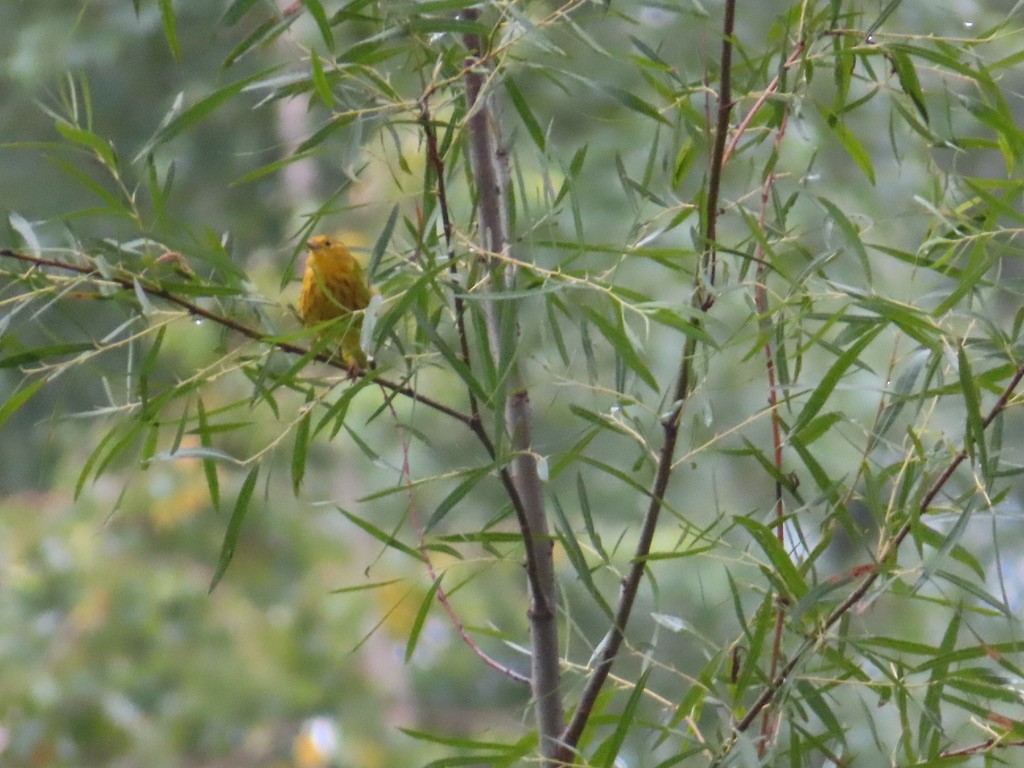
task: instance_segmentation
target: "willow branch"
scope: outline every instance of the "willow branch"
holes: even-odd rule
[[[428,169],[432,169],[435,176],[439,211],[442,219],[443,233],[450,275],[456,276],[458,271],[453,244],[453,236],[454,230],[448,201],[445,177],[445,164],[438,148],[436,133],[429,111],[428,95],[421,97],[419,119],[425,138]],[[471,364],[468,333],[465,320],[466,308],[464,298],[456,291],[453,298],[456,329],[459,340],[459,357],[468,368]],[[472,389],[467,387],[471,415],[482,428],[478,399]],[[489,451],[493,454],[493,447],[488,436]]]
[[[572,718],[561,736],[562,748],[558,758],[567,763],[578,744],[625,639],[625,632],[640,586],[671,477],[683,408],[692,388],[692,360],[697,348],[696,338],[692,335],[686,339],[677,369],[669,408],[661,423],[663,438],[648,504],[630,567],[622,585],[611,628],[603,643],[603,648],[584,689]],[[717,219],[725,145],[731,108],[731,52],[736,0],[727,0],[723,28],[719,100],[706,210],[702,268],[694,278],[693,307],[705,313],[715,302],[712,291],[715,275]],[[709,285],[705,286],[702,271],[708,275]]]
[[[775,469],[774,495],[776,519],[776,534],[779,542],[785,547],[784,503],[782,478],[783,472],[783,454],[782,421],[778,408],[778,393],[775,348],[773,344],[773,327],[770,319],[767,286],[767,263],[763,245],[759,240],[755,253],[757,260],[754,292],[756,306],[762,331],[765,335],[764,348],[765,365],[768,382],[768,405],[771,416],[771,429],[773,448],[773,465]],[[786,609],[785,602],[777,600],[775,604],[775,617],[769,673],[769,680],[776,676],[781,661]],[[759,225],[762,232],[767,232],[767,214],[771,192],[775,183],[775,170],[769,172],[762,186],[759,217]],[[772,708],[766,708],[762,719],[761,734],[757,747],[759,756],[765,755],[773,727]],[[778,154],[788,124],[789,110],[787,106],[783,111],[779,126],[773,139],[774,149]],[[775,90],[778,86],[779,76],[775,77],[768,89]],[[740,128],[729,147],[734,147],[743,128]],[[795,55],[803,48],[800,44],[790,59],[795,61]],[[748,122],[753,113],[753,108],[744,120]]]
[[[18,252],[7,248],[0,248],[0,255],[38,266],[66,270],[80,275],[115,284],[128,291],[134,291],[137,284],[147,296],[160,299],[180,307],[192,316],[207,320],[247,338],[292,354],[306,356],[351,374],[349,367],[335,355],[324,352],[313,355],[310,349],[281,340],[224,315],[214,312],[178,295],[149,279],[135,275],[103,275],[95,266],[74,264]],[[374,375],[374,383],[388,390],[408,398],[428,408],[450,417],[474,429],[473,417],[414,390],[406,385],[376,376],[373,372],[364,372],[355,375]]]
[[[1015,740],[1007,741],[1002,737],[992,737],[983,742],[966,747],[944,751],[939,753],[939,759],[950,759],[967,757],[979,754],[985,754],[996,748],[1019,747],[1024,747],[1024,740]]]
[[[766,102],[769,96],[777,91],[780,85],[781,77],[777,74],[755,101],[753,105],[737,126],[723,153],[722,165],[728,162],[742,137],[746,132],[753,118]],[[782,66],[783,72],[793,66],[799,59],[805,47],[805,42],[800,39]]]
[[[968,458],[969,450],[966,445],[950,462],[931,485],[916,510],[881,548],[876,559],[876,565],[866,572],[860,585],[828,615],[817,630],[792,657],[777,676],[771,680],[743,718],[735,727],[736,732],[745,732],[762,711],[773,702],[782,687],[791,676],[808,651],[816,646],[834,625],[863,600],[884,570],[881,565],[892,557],[912,530],[916,521],[925,514],[956,470]],[[982,430],[987,429],[994,419],[1005,410],[1024,375],[1024,364],[1017,370],[990,411],[982,421]],[[726,746],[723,754],[727,753],[735,740],[735,736]]]
[[[530,595],[529,619],[531,631],[532,661],[531,679],[542,760],[549,766],[560,751],[558,741],[564,722],[559,680],[560,672],[553,545],[548,529],[541,481],[532,441],[532,417],[528,395],[514,350],[507,350],[502,337],[500,311],[514,313],[518,305],[508,301],[500,310],[496,300],[484,300],[483,309],[492,356],[500,366],[508,362],[510,395],[505,400],[505,425],[513,452],[513,484],[508,490],[511,498],[519,502],[516,506],[517,520],[524,546]],[[482,41],[476,34],[464,35],[464,42],[469,53],[464,78],[467,105],[466,132],[476,197],[481,243],[486,252],[506,255],[511,238],[508,214],[507,162],[491,100],[485,90],[485,73],[489,73]],[[493,293],[506,266],[499,260],[486,258],[484,289]],[[461,15],[469,21],[480,17],[477,9],[469,8]],[[505,273],[507,285],[514,279],[514,270]],[[513,316],[509,322],[518,331],[518,324]]]
[[[720,69],[720,84],[717,103],[714,143],[711,161],[705,213],[705,227],[702,263],[702,268],[707,277],[707,286],[697,286],[702,293],[700,305],[705,312],[714,302],[713,288],[716,278],[717,256],[717,226],[722,170],[724,166],[726,141],[728,137],[730,115],[732,107],[731,80],[731,64],[735,11],[735,0],[726,0],[724,12]]]
[[[688,336],[681,356],[671,403],[667,413],[662,420],[663,440],[648,506],[629,570],[622,582],[619,601],[614,614],[613,625],[603,643],[603,649],[587,683],[571,720],[562,735],[563,751],[561,758],[567,761],[580,739],[625,638],[625,632],[646,566],[646,559],[649,554],[671,476],[683,408],[691,389],[692,359],[696,349],[695,336]]]

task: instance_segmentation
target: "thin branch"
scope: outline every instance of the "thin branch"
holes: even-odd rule
[[[454,230],[448,201],[445,177],[445,165],[438,148],[436,133],[429,111],[428,95],[421,97],[419,120],[425,137],[428,169],[432,169],[436,179],[438,205],[441,216],[450,275],[457,275],[458,271],[453,244],[453,236]],[[471,366],[469,338],[465,321],[466,308],[465,302],[459,293],[455,291],[453,301],[457,334],[459,339],[459,350],[460,358],[467,367]],[[471,417],[482,425],[478,400],[472,389],[467,386]],[[493,445],[489,449],[493,456]]]
[[[433,171],[436,185],[438,206],[442,221],[444,239],[450,274],[456,276],[458,272],[453,245],[454,226],[452,222],[446,187],[444,161],[440,154],[433,122],[429,110],[429,96],[425,94],[420,101],[419,121],[425,136],[428,169]],[[426,563],[429,575],[437,586],[436,596],[459,635],[471,650],[487,664],[516,682],[530,684],[530,679],[490,658],[471,638],[449,600],[424,543],[422,527],[417,520],[416,509],[412,506],[413,523],[417,530],[420,551]],[[460,294],[455,293],[453,300],[457,334],[460,346],[460,358],[468,368],[471,364],[468,333],[465,321],[465,303]],[[472,428],[493,459],[495,455],[493,443],[483,427],[478,400],[472,389],[467,388],[471,414],[473,421]],[[403,469],[407,475],[407,463]]]
[[[939,753],[939,759],[948,759],[960,757],[966,757],[986,753],[994,748],[1020,747],[1024,747],[1024,740],[1003,741],[1001,737],[992,737],[981,743],[958,749],[944,751]]]
[[[601,691],[625,638],[625,632],[642,578],[671,476],[683,407],[690,392],[692,361],[696,348],[695,336],[688,336],[680,362],[671,404],[668,413],[662,418],[663,440],[647,511],[645,514],[629,571],[623,580],[619,600],[611,627],[599,659],[588,680],[572,718],[562,735],[563,751],[560,755],[561,760],[568,762],[581,737]]]
[[[560,750],[558,739],[564,724],[560,682],[560,652],[558,637],[553,541],[549,534],[542,485],[532,439],[532,417],[528,393],[514,351],[510,351],[507,381],[510,394],[505,399],[505,426],[513,452],[511,484],[502,476],[514,505],[524,547],[530,596],[529,614],[532,661],[531,677],[541,755],[545,764],[551,764]],[[479,35],[467,34],[462,38],[469,53],[464,77],[467,108],[466,131],[482,247],[488,252],[506,254],[510,242],[507,159],[490,98],[485,89],[485,76],[492,71],[483,62],[486,53]],[[511,301],[502,307],[485,297],[482,307],[492,354],[499,365],[505,362],[501,312],[514,313],[509,319],[513,328],[519,329],[514,316],[517,306]],[[500,261],[484,257],[480,259],[486,270],[484,289],[493,291],[503,269],[507,286],[516,274]],[[480,16],[477,8],[464,9],[461,17],[472,22]]]
[[[714,144],[711,161],[705,215],[705,228],[702,261],[702,271],[706,274],[707,285],[699,284],[697,289],[703,294],[700,298],[700,308],[706,312],[714,302],[713,288],[716,280],[717,254],[717,224],[722,172],[724,166],[726,141],[728,136],[729,122],[732,107],[731,80],[731,63],[735,14],[735,0],[726,0],[724,12],[720,69],[720,84],[718,97]]]
[[[773,464],[776,474],[774,490],[776,521],[776,535],[781,545],[785,546],[784,503],[782,478],[783,460],[782,422],[778,407],[778,389],[775,354],[772,337],[773,327],[769,317],[768,295],[766,282],[767,264],[763,246],[759,240],[755,253],[757,257],[754,294],[760,325],[765,338],[763,351],[768,382],[768,404],[771,415],[771,425],[773,449]],[[769,680],[776,676],[781,659],[786,607],[785,602],[777,600],[769,673]],[[759,217],[759,225],[762,232],[767,231],[767,214],[771,192],[775,183],[775,174],[773,169],[767,176],[762,186]],[[773,724],[770,708],[765,708],[760,737],[757,747],[759,756],[765,755]],[[774,150],[778,154],[788,124],[789,110],[787,106],[783,111],[779,126],[774,135]],[[774,90],[778,84],[778,75],[769,87]],[[802,44],[796,50],[802,50]]]
[[[770,82],[741,121],[733,132],[732,137],[724,151],[722,161],[723,165],[728,162],[753,118],[766,102],[769,96],[777,91],[780,83],[780,75],[777,74]],[[799,60],[805,47],[805,42],[800,39],[782,66],[782,70],[787,70]]]
[[[350,373],[349,367],[335,356],[325,352],[311,356],[310,349],[279,340],[247,325],[198,305],[166,289],[149,279],[130,274],[124,275],[105,276],[94,266],[78,265],[23,253],[0,247],[0,256],[5,256],[38,266],[60,269],[116,284],[127,291],[134,291],[136,284],[149,296],[161,299],[180,307],[193,316],[208,320],[250,339],[299,356],[306,356],[333,367]],[[365,372],[356,375],[373,375],[375,384],[415,401],[426,407],[448,416],[470,427],[476,433],[473,417],[420,393],[409,387]]]
[[[958,467],[965,461],[969,454],[969,449],[965,446],[950,462],[931,485],[914,514],[910,515],[893,537],[882,546],[876,558],[876,564],[864,573],[864,578],[860,585],[821,623],[819,628],[793,656],[778,675],[767,685],[762,693],[735,727],[736,733],[746,731],[765,707],[772,703],[782,687],[791,676],[808,651],[817,646],[831,628],[844,616],[862,601],[884,570],[881,566],[894,555],[913,528],[915,521],[925,514]],[[994,419],[1005,410],[1024,375],[1024,364],[1017,370],[986,417],[982,421],[982,429],[987,429]],[[735,741],[735,735],[725,746],[722,755],[727,754]]]
[[[697,348],[696,336],[690,335],[685,341],[676,374],[672,397],[667,414],[662,419],[663,439],[649,501],[629,571],[623,581],[611,628],[603,643],[603,650],[585,686],[571,720],[561,735],[562,748],[557,757],[564,762],[570,762],[625,638],[625,631],[638,593],[671,476],[683,407],[691,392],[692,360]],[[731,107],[731,52],[736,0],[727,0],[723,25],[721,76],[714,149],[711,164],[705,223],[702,269],[695,274],[693,301],[695,309],[706,312],[714,302],[712,287],[715,279],[716,229],[725,144]],[[703,273],[707,273],[709,284],[705,286]]]
[[[426,542],[424,527],[421,523],[411,484],[411,471],[409,461],[409,441],[390,400],[388,406],[399,433],[403,457],[401,475],[407,486],[406,494],[410,512],[410,518],[417,535],[417,548],[421,555],[426,566],[427,572],[435,586],[436,598],[448,617],[451,624],[469,649],[487,665],[515,682],[528,685],[531,681],[525,676],[489,656],[474,640],[469,634],[450,601],[447,592],[441,584],[441,576],[437,571]]]

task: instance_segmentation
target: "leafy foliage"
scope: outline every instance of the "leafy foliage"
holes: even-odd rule
[[[228,755],[247,764],[349,764],[510,765],[540,756],[585,765],[875,764],[936,765],[976,755],[1010,761],[1023,742],[1015,528],[1020,506],[1021,247],[1020,19],[981,9],[967,24],[944,9],[842,1],[749,7],[424,3],[233,2],[215,18],[162,1],[113,17],[149,45],[137,61],[181,81],[163,93],[137,86],[136,122],[121,121],[111,96],[128,75],[91,64],[61,78],[25,131],[2,150],[22,164],[49,162],[44,186],[12,195],[0,256],[4,433],[54,457],[40,463],[47,531],[23,522],[6,558],[17,566],[4,633],[32,625],[34,634],[1,652],[13,666],[44,651],[56,660],[43,692],[30,662],[8,688],[9,752],[19,764],[166,763]],[[306,237],[335,230],[364,255],[379,294],[366,310],[361,342],[376,364],[356,377],[332,354],[338,339],[303,331],[289,306]],[[309,763],[300,721],[322,711],[341,723],[341,746]],[[28,30],[46,23],[25,7],[4,11]],[[87,47],[97,32],[86,18],[75,34]],[[402,706],[364,703],[379,688]],[[16,520],[28,496],[12,496],[5,511]],[[524,707],[539,710],[535,733],[521,721]],[[50,642],[53,625],[65,627],[66,646]]]

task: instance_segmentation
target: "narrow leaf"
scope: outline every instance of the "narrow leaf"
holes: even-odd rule
[[[606,340],[610,343],[627,367],[634,371],[653,391],[659,391],[657,382],[652,373],[647,367],[628,338],[623,328],[611,322],[593,309],[585,307],[584,312],[593,325],[597,327]]]
[[[45,379],[38,379],[19,391],[11,395],[0,407],[0,427],[23,405],[40,389],[45,382]]]
[[[826,121],[848,154],[872,184],[876,182],[875,174],[870,154],[855,134],[846,127],[840,118],[834,115],[826,115]]]
[[[410,630],[405,650],[405,661],[409,662],[413,655],[430,610],[433,605],[436,594],[440,584],[440,577],[438,577],[422,600],[418,611]]]
[[[259,471],[259,465],[253,467],[244,481],[238,496],[228,524],[216,570],[209,586],[208,594],[213,591],[224,575],[233,557],[242,527],[256,483]]]
[[[352,514],[340,507],[336,507],[340,513],[361,529],[390,548],[397,550],[418,561],[423,561],[423,556],[417,551],[406,545],[364,519],[356,516]]]
[[[321,3],[317,0],[300,0],[303,6],[307,8],[314,19],[328,50],[333,50],[334,45],[334,41],[327,15]]]
[[[536,146],[543,152],[545,151],[545,137],[541,127],[531,110],[528,102],[511,77],[504,79],[504,84],[512,103],[519,115]]]
[[[319,57],[315,50],[310,50],[311,78],[317,94],[327,109],[333,109],[335,101],[333,93],[324,72],[323,66]]]
[[[264,78],[277,68],[260,71],[213,92],[176,116],[171,118],[146,144],[135,157],[134,163],[149,154],[157,147],[166,143],[188,128],[200,122],[211,114],[220,106],[241,92],[250,84]]]
[[[957,349],[958,367],[960,386],[964,399],[967,423],[966,428],[966,443],[971,456],[977,459],[983,471],[987,471],[988,463],[987,448],[984,432],[984,426],[979,393],[976,386],[970,363],[962,343]]]
[[[788,597],[792,600],[798,600],[807,592],[807,584],[790,557],[777,537],[776,533],[760,523],[748,517],[742,516],[736,516],[735,521],[748,531],[768,558],[774,569],[774,574],[786,589]]]
[[[490,474],[494,470],[493,466],[488,465],[477,469],[469,473],[466,477],[436,508],[424,528],[424,532],[428,532],[444,518],[458,502],[462,500],[477,484],[482,479]]]
[[[878,325],[862,335],[860,339],[848,348],[830,368],[812,393],[794,424],[791,430],[796,433],[808,426],[812,419],[822,408],[848,369],[859,360],[861,354],[882,330],[883,325]]]
[[[372,252],[368,270],[368,278],[372,284],[394,230],[399,213],[399,206],[396,204],[393,208],[385,225],[375,243]]]
[[[159,0],[162,21],[165,37],[168,43],[169,48],[175,60],[180,60],[181,56],[180,44],[177,36],[176,27],[176,20],[171,0]]]
[[[308,451],[311,415],[312,411],[312,396],[307,396],[305,411],[299,421],[296,430],[291,462],[291,470],[293,493],[298,495],[305,473]]]

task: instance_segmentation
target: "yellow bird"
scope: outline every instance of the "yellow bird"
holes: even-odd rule
[[[360,340],[363,312],[369,304],[372,295],[363,267],[340,240],[319,234],[306,242],[309,249],[299,302],[299,313],[304,325],[310,328],[337,318],[347,318],[341,342],[342,358],[348,367],[363,369],[367,367],[367,359],[360,346]]]

